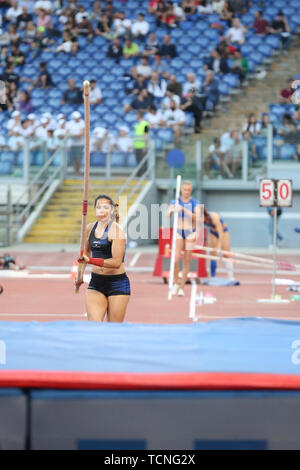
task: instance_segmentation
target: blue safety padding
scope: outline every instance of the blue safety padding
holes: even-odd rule
[[[0,388],[0,397],[5,397],[20,396],[24,395],[24,392],[22,390],[14,388]]]
[[[300,323],[259,318],[239,318],[206,323],[167,325],[155,324],[105,323],[64,321],[44,323],[32,322],[4,322],[0,323],[1,337],[9,353],[6,365],[1,366],[1,370],[24,370],[106,372],[139,372],[143,373],[194,372],[242,372],[255,373],[300,374],[300,368],[291,359],[298,353],[292,346],[295,340],[300,337]],[[209,307],[201,307],[206,315]],[[259,315],[259,305],[257,305],[257,315]]]

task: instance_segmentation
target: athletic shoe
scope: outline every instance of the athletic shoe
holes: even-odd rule
[[[174,284],[172,288],[172,295],[176,295],[178,291],[179,287],[179,286],[178,284]]]
[[[177,295],[181,297],[185,295],[183,289],[181,288],[179,288]]]

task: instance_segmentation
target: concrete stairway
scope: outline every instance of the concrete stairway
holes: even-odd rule
[[[67,179],[61,188],[57,191],[41,214],[37,222],[24,241],[28,243],[40,243],[44,244],[49,243],[66,244],[79,243],[81,226],[82,212],[83,186],[83,182],[75,179]],[[87,222],[95,221],[94,202],[95,198],[100,194],[106,194],[114,200],[117,193],[120,188],[124,183],[125,179],[117,178],[119,179],[105,180],[91,179],[89,183],[89,200]],[[131,181],[130,188],[136,184],[136,181]],[[135,200],[137,195],[130,200],[131,205]],[[122,197],[129,193],[124,192]]]

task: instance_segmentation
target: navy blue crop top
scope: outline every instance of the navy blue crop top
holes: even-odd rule
[[[186,202],[183,202],[180,197],[178,200],[179,205],[185,208],[193,213],[196,206],[200,204],[200,201],[199,201],[194,198],[190,198],[190,200]],[[181,218],[190,218],[183,210],[178,213],[178,217]],[[176,200],[172,200],[170,204],[174,205],[176,204]]]
[[[110,221],[103,234],[101,238],[95,238],[95,231],[99,222],[96,222],[91,231],[89,237],[89,242],[93,258],[99,258],[108,259],[112,258],[112,241],[109,241],[108,236],[108,232],[113,221]],[[123,263],[125,256],[125,251],[122,261]]]

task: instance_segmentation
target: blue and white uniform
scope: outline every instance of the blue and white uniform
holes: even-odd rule
[[[180,197],[178,200],[179,205],[183,207],[193,213],[196,207],[196,206],[200,205],[200,202],[194,198],[190,198],[190,200],[184,203]],[[186,229],[179,228],[178,227],[177,232],[183,239],[185,239],[191,234],[195,232],[196,232],[196,228]],[[178,218],[182,219],[182,223],[184,226],[184,219],[188,220],[188,218],[191,222],[191,226],[192,224],[192,217],[187,214],[183,210],[178,212]],[[176,204],[176,200],[171,200],[171,204],[175,206]]]

